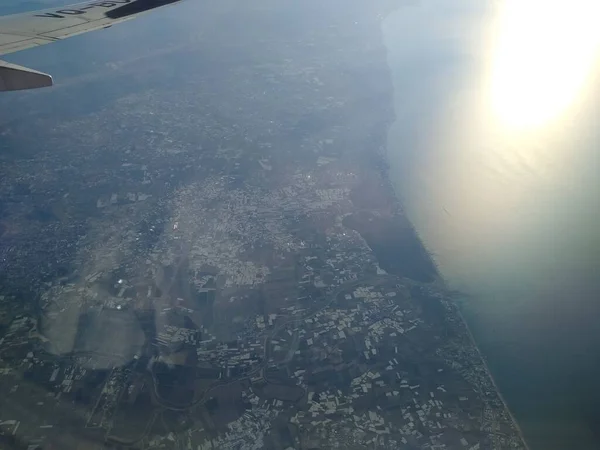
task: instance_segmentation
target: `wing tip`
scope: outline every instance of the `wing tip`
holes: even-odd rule
[[[53,86],[53,78],[48,74],[14,64],[8,63],[4,61],[0,61],[0,91],[10,91],[32,89]]]

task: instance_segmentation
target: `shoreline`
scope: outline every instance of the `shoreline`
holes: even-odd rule
[[[396,86],[394,74],[394,66],[390,60],[393,46],[388,43],[386,37],[390,37],[386,32],[385,22],[393,22],[396,20],[393,16],[399,12],[399,8],[394,8],[381,20],[382,43],[386,51],[388,69],[389,73],[392,90],[392,101],[394,113],[394,117],[388,128],[384,156],[385,160],[388,165],[387,174],[388,178],[397,201],[402,205],[401,195],[399,195],[399,188],[392,180],[391,174],[389,166],[390,162],[390,155],[389,150],[390,146],[391,132],[395,123],[399,120],[396,112],[398,86]],[[488,365],[487,361],[478,345],[467,320],[466,320],[460,305],[450,298],[450,300],[456,308],[457,313],[465,327],[472,344],[476,350],[486,372],[496,392],[516,430],[525,450],[531,450],[529,445],[519,424],[499,388]],[[431,259],[436,271],[436,280],[434,284],[446,291],[447,285],[440,272],[439,267],[414,224],[408,220],[420,243]],[[407,211],[402,207],[403,213],[409,219]]]
[[[460,306],[454,302],[457,312],[467,331],[469,337],[472,343],[475,348],[488,376],[491,381],[494,388],[510,418],[517,431],[526,450],[531,450],[525,438],[522,430],[518,422],[515,418],[506,401],[503,396],[501,391],[498,387],[491,371],[483,354],[480,349],[467,321],[464,316]]]

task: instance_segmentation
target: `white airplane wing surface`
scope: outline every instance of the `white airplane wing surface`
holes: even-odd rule
[[[86,32],[109,27],[117,23],[131,19],[142,13],[170,4],[176,3],[182,0],[94,0],[67,6],[0,17],[0,55],[6,54],[50,43]],[[0,91],[4,91],[35,88],[53,85],[51,76],[28,68],[0,61]]]

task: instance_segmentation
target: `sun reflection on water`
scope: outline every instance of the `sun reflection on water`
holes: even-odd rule
[[[491,110],[501,125],[510,129],[527,130],[545,125],[559,118],[580,96],[589,80],[600,52],[600,28],[597,21],[600,16],[600,2],[596,0],[573,0],[569,1],[547,0],[508,0],[502,3],[493,31],[493,39],[488,79],[489,98]]]

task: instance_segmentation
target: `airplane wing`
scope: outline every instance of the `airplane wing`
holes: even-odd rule
[[[170,4],[176,3],[182,0],[94,0],[67,6],[0,17],[0,55],[14,52],[50,43],[86,32],[109,27],[113,25],[133,18],[142,13]],[[4,91],[36,88],[52,85],[52,79],[50,75],[20,66],[0,61],[0,91]]]

